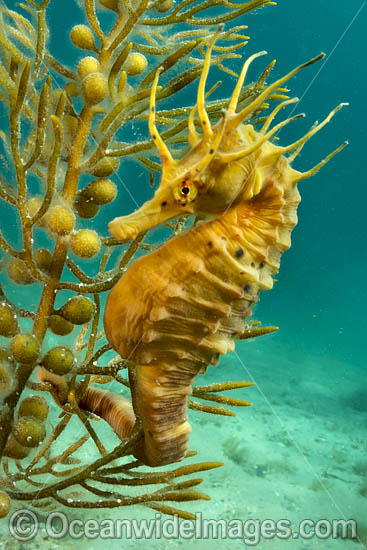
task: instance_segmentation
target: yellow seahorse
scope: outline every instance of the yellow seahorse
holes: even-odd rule
[[[133,454],[147,465],[158,466],[182,459],[188,446],[190,426],[187,420],[187,400],[194,378],[210,364],[216,364],[219,355],[234,350],[234,340],[244,331],[244,319],[249,316],[261,290],[273,288],[273,275],[278,271],[281,254],[291,246],[290,234],[297,222],[297,207],[300,201],[297,183],[313,174],[345,146],[346,141],[316,166],[303,174],[292,168],[291,163],[307,140],[322,128],[344,104],[340,104],[320,123],[312,127],[308,133],[290,145],[280,146],[268,141],[283,127],[303,114],[294,116],[270,128],[271,122],[280,109],[298,99],[294,98],[280,103],[267,118],[261,130],[257,132],[252,125],[243,123],[266,99],[270,94],[303,68],[322,58],[322,54],[299,66],[269,86],[239,112],[235,112],[239,96],[250,62],[267,52],[255,53],[245,62],[229,103],[220,120],[212,127],[205,106],[205,87],[213,45],[218,35],[219,29],[208,47],[198,89],[197,110],[203,133],[197,134],[194,123],[195,109],[191,112],[188,123],[188,139],[191,149],[182,159],[174,160],[155,126],[155,101],[159,72],[155,76],[150,103],[149,129],[162,159],[162,175],[160,184],[153,198],[132,214],[114,219],[109,225],[110,233],[122,241],[132,239],[139,233],[184,213],[203,215],[206,219],[184,234],[172,238],[157,250],[138,259],[130,266],[110,293],[106,305],[104,319],[106,335],[113,348],[124,358],[129,358],[137,364],[132,390],[132,403],[107,391],[89,387],[78,405],[105,418],[122,438],[128,436],[135,422],[135,413],[141,418],[144,434]]]

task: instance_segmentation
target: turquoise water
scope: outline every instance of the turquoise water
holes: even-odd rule
[[[366,446],[367,416],[366,345],[366,274],[367,270],[366,229],[366,101],[367,93],[365,32],[367,20],[367,2],[337,0],[333,2],[280,0],[278,6],[271,6],[243,17],[235,24],[247,24],[251,39],[244,49],[245,56],[265,48],[269,59],[278,59],[272,77],[276,78],[323,50],[327,54],[324,60],[300,73],[289,83],[292,93],[301,98],[296,111],[307,113],[307,119],[296,122],[279,134],[281,144],[289,143],[305,133],[315,119],[320,120],[341,101],[350,102],[329,124],[307,144],[294,166],[302,172],[313,166],[346,139],[351,143],[315,176],[299,185],[302,199],[298,212],[299,222],[292,234],[292,248],[283,255],[277,285],[270,291],[262,294],[253,316],[263,323],[280,327],[278,332],[255,341],[238,343],[235,353],[225,356],[216,368],[209,368],[205,377],[200,377],[200,384],[229,380],[254,380],[255,387],[237,392],[235,396],[253,401],[253,407],[239,410],[236,418],[213,418],[190,412],[192,427],[191,448],[197,450],[199,460],[222,460],[226,465],[205,475],[204,491],[212,497],[211,501],[187,505],[188,510],[202,512],[207,519],[289,519],[295,527],[301,519],[357,519],[361,541],[367,542],[367,469]],[[121,166],[119,199],[104,209],[104,215],[87,224],[106,234],[106,223],[115,216],[130,212],[150,196],[152,192],[140,166],[129,163]],[[65,34],[72,24],[83,22],[81,12],[75,2],[55,2],[50,9],[52,52],[71,64],[76,52],[65,42]],[[166,546],[173,549],[186,547],[238,549],[245,545],[244,541],[227,539],[181,539],[166,540],[108,540],[109,547],[136,549]],[[358,541],[313,538],[306,540],[262,540],[255,546],[261,550],[306,549],[345,549],[363,547]],[[26,544],[35,549],[70,548],[76,544],[68,538],[60,541],[39,537]],[[103,516],[138,518],[155,516],[148,510],[136,508]],[[222,85],[217,95],[227,96],[233,88],[235,79],[221,73]],[[92,541],[80,539],[80,548],[101,548],[107,543],[100,539]],[[183,104],[192,103],[196,90],[195,85],[179,97]],[[255,78],[263,67],[261,58],[252,65],[249,78]],[[70,517],[101,517],[104,511],[89,516],[72,511]],[[220,76],[214,68],[209,77],[209,87]],[[22,547],[11,539],[4,548]],[[235,71],[241,65],[238,59],[229,63]],[[139,125],[137,132],[144,134],[144,127]]]

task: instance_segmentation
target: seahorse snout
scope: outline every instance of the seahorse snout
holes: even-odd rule
[[[175,203],[172,198],[172,193],[170,189],[158,189],[153,198],[145,203],[136,211],[128,215],[116,218],[110,222],[108,227],[111,234],[119,240],[123,242],[135,238],[141,232],[146,231],[163,223],[183,213],[192,211],[191,205],[184,205]]]
[[[137,224],[127,222],[124,220],[130,216],[125,217],[118,217],[112,220],[108,225],[108,227],[110,234],[120,241],[123,242],[133,239],[140,231]]]

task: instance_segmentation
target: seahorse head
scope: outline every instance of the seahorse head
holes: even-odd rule
[[[110,223],[109,228],[111,233],[121,240],[131,238],[141,231],[145,230],[183,214],[209,214],[218,215],[225,210],[238,199],[248,176],[251,172],[252,158],[245,164],[223,162],[219,158],[219,150],[215,151],[212,145],[217,134],[222,132],[225,123],[224,118],[214,127],[212,139],[208,140],[201,139],[197,145],[190,150],[188,154],[179,160],[170,159],[163,163],[161,181],[152,199],[144,203],[142,207],[128,216],[118,218]]]
[[[268,174],[278,167],[282,156],[282,166],[286,165],[286,174],[283,185],[292,185],[314,173],[337,152],[344,146],[346,142],[315,167],[303,174],[290,167],[290,163],[306,141],[327,123],[343,104],[336,107],[321,123],[314,125],[308,133],[294,143],[283,148],[268,140],[288,123],[305,115],[298,114],[269,128],[274,117],[284,106],[296,102],[298,98],[287,99],[278,105],[267,118],[260,131],[255,130],[252,124],[243,124],[244,120],[254,113],[269,95],[301,69],[324,57],[323,53],[299,66],[269,86],[239,112],[236,111],[239,96],[250,63],[256,58],[267,53],[263,51],[249,57],[244,64],[227,108],[223,112],[221,118],[212,126],[205,107],[205,84],[210,65],[211,51],[221,29],[220,27],[213,37],[206,53],[203,69],[198,88],[197,104],[190,114],[188,122],[188,140],[190,147],[188,153],[178,160],[173,158],[167,146],[162,139],[155,125],[155,100],[159,74],[159,69],[156,73],[150,97],[149,130],[161,157],[162,169],[161,181],[152,199],[143,204],[141,208],[129,215],[116,218],[109,223],[109,232],[118,239],[124,241],[132,239],[139,233],[185,213],[203,215],[220,216],[240,200],[250,200],[260,193],[271,179]],[[200,134],[196,131],[194,120],[196,110],[199,118],[202,130]],[[287,159],[284,155],[292,150],[296,151]]]

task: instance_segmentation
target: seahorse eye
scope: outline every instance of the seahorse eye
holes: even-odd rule
[[[185,205],[189,202],[191,202],[196,198],[197,194],[197,189],[195,184],[187,180],[180,183],[174,190],[174,199],[183,205]]]

